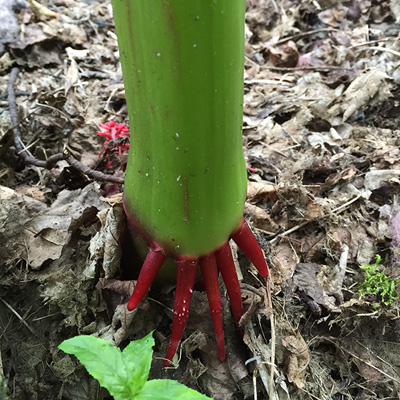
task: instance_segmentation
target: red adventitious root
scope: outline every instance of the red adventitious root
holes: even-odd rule
[[[176,261],[177,269],[177,280],[173,311],[173,318],[171,338],[164,363],[164,367],[169,365],[168,360],[172,360],[181,339],[189,314],[190,304],[198,266],[198,259],[191,259],[187,260],[178,258]]]
[[[239,284],[229,243],[227,242],[214,252],[199,258],[176,257],[177,273],[177,279],[171,337],[164,366],[168,366],[176,351],[183,334],[189,313],[190,304],[198,266],[200,267],[206,290],[220,358],[223,362],[225,358],[225,352],[222,316],[221,298],[218,280],[218,270],[220,271],[229,296],[235,320],[238,324],[242,314],[242,305]],[[153,243],[140,272],[134,291],[128,303],[128,309],[133,310],[140,302],[146,293],[166,258],[166,254],[160,246]],[[243,220],[241,226],[231,237],[255,266],[263,277],[268,277],[268,269],[262,251],[257,242],[247,223]]]
[[[215,254],[216,256],[217,264],[221,273],[230,301],[234,318],[238,324],[242,315],[242,306],[241,295],[239,287],[239,283],[230,247],[227,241],[222,247],[217,250]]]
[[[220,360],[225,361],[225,353],[224,338],[222,318],[222,314],[221,297],[219,288],[217,264],[215,255],[211,254],[200,259],[200,267],[203,278],[208,300],[218,348]]]
[[[254,265],[257,269],[261,276],[267,277],[269,273],[262,251],[255,237],[251,231],[247,223],[243,220],[241,227],[232,235],[232,238],[238,246],[241,249]]]
[[[160,247],[156,245],[152,245],[148,254],[142,267],[133,293],[129,301],[127,306],[129,311],[133,310],[140,302],[144,296],[147,292],[151,284],[154,280],[157,274],[160,269],[166,258],[165,254]]]

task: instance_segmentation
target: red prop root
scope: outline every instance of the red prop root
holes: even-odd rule
[[[176,351],[182,336],[189,314],[190,304],[198,266],[200,266],[206,290],[220,358],[221,362],[225,360],[225,351],[222,318],[222,310],[218,279],[218,270],[220,271],[229,296],[235,320],[238,324],[242,314],[242,303],[238,280],[230,247],[228,241],[217,250],[207,255],[197,258],[176,257],[177,279],[172,326],[171,340],[167,352],[164,367],[169,365]],[[153,243],[140,272],[134,291],[128,303],[128,310],[132,310],[140,303],[156,276],[167,256],[161,247]],[[240,227],[231,237],[256,267],[261,276],[268,277],[268,268],[261,249],[249,226],[243,219]]]

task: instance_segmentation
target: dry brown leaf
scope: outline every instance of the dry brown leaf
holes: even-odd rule
[[[29,46],[35,44],[51,39],[49,38],[51,37],[44,32],[42,27],[38,24],[31,23],[31,24],[26,25],[24,34],[19,37],[16,41],[10,44],[10,48],[24,49]]]
[[[354,80],[346,90],[344,93],[340,108],[343,113],[342,122],[347,121],[353,114],[371,104],[380,99],[386,99],[390,94],[387,85],[388,76],[382,71],[374,69],[361,75]],[[329,111],[334,115],[333,110],[337,110],[335,106]]]
[[[79,73],[78,66],[75,60],[73,59],[72,59],[65,75],[64,92],[64,94],[66,97],[71,87],[78,82],[79,77]]]
[[[351,178],[357,174],[358,170],[353,166],[352,166],[341,171],[330,175],[326,179],[323,186],[327,188],[328,187],[332,187],[336,185],[339,181],[343,180],[347,180]]]
[[[25,224],[25,238],[23,238],[27,249],[27,260],[31,267],[38,270],[47,259],[55,260],[60,257],[64,247],[69,241],[74,231],[80,227],[84,222],[94,218],[97,211],[106,207],[100,200],[99,185],[95,182],[82,189],[71,191],[65,190],[61,192],[55,202],[47,209],[34,217]]]
[[[27,259],[27,249],[25,241],[26,231],[24,224],[36,215],[48,208],[44,203],[33,199],[33,198],[19,194],[13,190],[4,186],[0,186],[0,238],[2,245],[0,248],[0,259],[7,265],[14,265],[21,259]]]
[[[291,279],[295,270],[296,265],[299,261],[298,257],[294,251],[292,246],[287,243],[279,243],[274,249],[275,254],[272,258],[272,262],[275,268],[273,268],[270,272],[273,278],[274,285],[274,289],[276,290]]]
[[[286,336],[282,337],[282,344],[286,349],[289,353],[285,361],[287,375],[289,382],[293,382],[298,388],[303,388],[305,383],[304,381],[306,370],[308,366],[310,358],[307,344],[306,343],[298,330],[294,330],[291,334]]]
[[[196,333],[189,336],[188,340],[181,343],[186,356],[192,361],[194,358],[191,353],[196,350],[200,352],[202,365],[206,367],[206,371],[203,370],[204,374],[200,377],[200,381],[208,394],[214,398],[234,399],[233,394],[238,381],[245,378],[248,374],[243,365],[242,353],[235,326],[231,321],[224,325],[225,342],[229,345],[229,351],[227,355],[229,362],[221,363],[218,354],[218,350],[213,329],[207,297],[206,293],[195,291],[193,294],[190,317],[188,321],[187,329]],[[230,318],[229,305],[222,297],[223,312]],[[230,370],[236,368],[236,377]],[[231,333],[237,337],[231,341]],[[236,366],[236,359],[238,359],[238,366]],[[235,365],[230,365],[232,360]],[[198,377],[192,377],[192,381]]]
[[[7,52],[0,56],[0,73],[2,74],[6,71],[10,69],[13,64],[14,61],[12,59],[10,55],[11,54]]]
[[[322,205],[312,200],[310,200],[310,201],[306,206],[308,213],[304,215],[304,218],[309,221],[316,219],[321,216],[321,212],[323,211]]]
[[[274,4],[274,3],[267,0],[247,0],[246,3],[246,22],[251,32],[261,38],[261,40],[266,40],[271,37],[271,33],[269,28],[275,23],[279,15],[279,10]]]
[[[396,19],[396,22],[399,23],[400,21],[400,2],[399,4],[398,0],[390,0],[390,8],[392,12]]]
[[[43,22],[38,23],[42,28],[45,34],[69,44],[77,46],[82,45],[87,39],[87,35],[85,31],[82,27],[77,24],[70,23],[65,20],[66,19],[58,18]]]
[[[324,23],[329,26],[334,27],[339,27],[342,22],[345,18],[347,11],[347,7],[341,6],[343,5],[339,5],[334,8],[330,8],[323,11],[318,14],[318,18]]]
[[[256,182],[248,181],[247,188],[247,200],[255,203],[266,199],[273,200],[277,199],[276,189],[277,191],[277,186],[267,182]]]
[[[313,263],[297,263],[295,273],[293,279],[294,288],[296,288],[300,290],[319,304],[331,311],[338,312],[340,309],[335,305],[336,301],[333,296],[329,296],[323,285],[323,280],[326,279],[324,274],[320,265]]]
[[[22,195],[26,195],[31,197],[34,199],[42,202],[45,203],[46,201],[45,193],[47,193],[51,192],[51,189],[47,188],[43,185],[39,186],[31,186],[24,184],[18,186],[15,190],[15,192]]]
[[[100,211],[98,217],[102,224],[101,228],[92,239],[90,243],[91,267],[94,270],[99,261],[102,260],[102,265],[105,272],[105,278],[109,279],[113,277],[118,269],[120,264],[121,252],[121,247],[119,239],[120,232],[122,232],[122,227],[125,222],[122,204],[118,204],[110,208]]]
[[[100,278],[96,288],[97,290],[101,291],[102,295],[110,310],[114,313],[113,315],[111,324],[104,328],[99,332],[99,336],[109,341],[115,345],[118,346],[122,340],[126,337],[127,330],[132,322],[137,310],[128,311],[126,304],[134,288],[132,281],[124,281]]]
[[[369,198],[374,190],[379,189],[386,182],[397,185],[400,185],[400,170],[388,169],[390,170],[377,170],[371,168],[371,170],[366,173],[364,182],[365,192],[365,198]]]
[[[244,212],[245,217],[249,218],[252,222],[255,227],[264,231],[270,234],[274,234],[275,232],[279,230],[279,226],[272,220],[268,212],[261,208],[246,202]]]
[[[299,60],[299,53],[296,45],[293,41],[289,41],[289,42],[280,46],[268,46],[267,48],[270,53],[270,58],[274,65],[280,67],[295,67]]]
[[[55,12],[51,10],[34,0],[28,0],[34,13],[38,19],[55,18],[59,15]]]

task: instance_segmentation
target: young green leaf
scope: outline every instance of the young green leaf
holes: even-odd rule
[[[130,378],[130,385],[135,393],[140,390],[148,379],[148,377],[151,365],[153,351],[152,349],[155,343],[152,336],[154,332],[150,332],[147,336],[139,340],[131,341],[130,343],[122,352],[123,359],[125,363],[128,375]],[[139,385],[136,389],[133,385]]]
[[[10,399],[7,395],[7,388],[4,382],[3,383],[3,378],[1,374],[0,375],[0,399],[3,400],[10,400]]]
[[[148,378],[152,356],[152,348],[154,345],[154,340],[151,333],[140,340],[132,342],[122,352],[116,347],[105,340],[91,336],[78,336],[64,341],[58,346],[64,352],[75,355],[93,377],[98,380],[101,386],[105,387],[116,400],[131,400],[144,386]]]
[[[151,380],[146,383],[143,388],[133,399],[136,400],[205,400],[207,399],[212,400],[211,398],[197,392],[183,385],[178,382],[173,380],[166,380]]]

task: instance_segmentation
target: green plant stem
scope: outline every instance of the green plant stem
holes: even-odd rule
[[[129,113],[132,130],[130,151],[126,173],[124,198],[126,211],[149,239],[158,243],[169,256],[199,257],[219,248],[239,226],[241,222],[246,191],[246,171],[243,153],[241,132],[242,120],[244,42],[244,13],[245,1],[217,0],[113,0],[114,16],[117,31]]]

